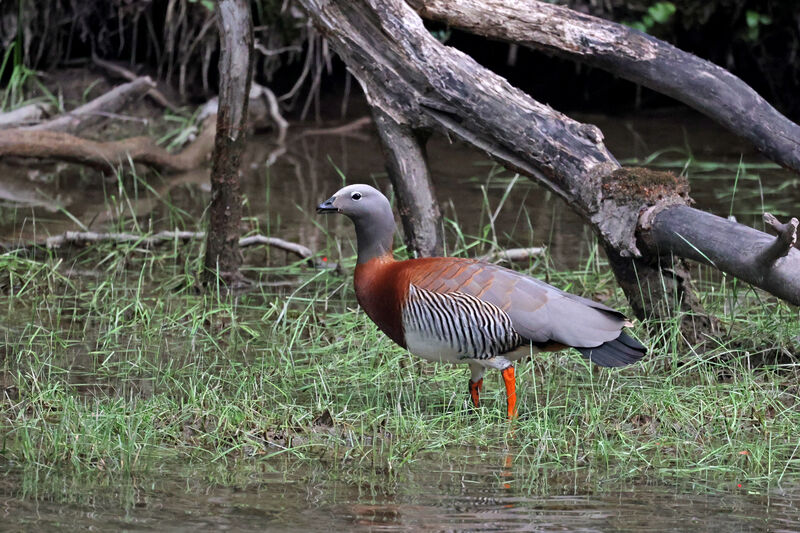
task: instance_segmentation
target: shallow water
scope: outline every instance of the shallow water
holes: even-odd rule
[[[800,486],[788,486],[753,492],[744,487],[710,487],[699,482],[676,488],[643,483],[618,485],[611,480],[597,481],[564,474],[530,480],[530,474],[506,465],[502,451],[464,457],[465,449],[423,455],[395,473],[331,470],[324,464],[303,463],[299,468],[283,461],[265,460],[258,471],[236,472],[190,470],[183,466],[143,478],[102,480],[95,484],[61,477],[32,483],[16,472],[7,473],[0,484],[0,530],[56,531],[61,529],[195,531],[227,530],[246,531],[610,531],[795,531],[800,529]]]

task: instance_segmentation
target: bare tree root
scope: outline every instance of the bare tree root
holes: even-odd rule
[[[216,114],[205,119],[200,132],[196,139],[179,153],[171,154],[147,137],[136,137],[115,141],[101,142],[83,139],[64,132],[23,129],[0,130],[0,157],[24,157],[40,159],[50,159],[80,164],[111,171],[128,161],[149,166],[166,173],[174,173],[185,172],[206,164],[213,149],[216,126]]]

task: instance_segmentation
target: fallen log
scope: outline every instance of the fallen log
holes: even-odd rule
[[[133,100],[145,94],[155,86],[154,82],[148,77],[140,77],[128,83],[119,86],[82,106],[50,120],[24,129],[31,131],[44,131],[73,133],[79,130],[84,129],[105,119],[106,114],[113,113],[126,106]]]
[[[704,114],[735,134],[745,138],[767,157],[784,166],[800,172],[800,127],[781,114],[738,77],[718,66],[635,29],[575,11],[566,7],[535,0],[407,0],[423,17],[490,38],[523,45],[598,68],[676,99]]]
[[[688,269],[678,257],[664,256],[653,250],[670,251],[667,241],[661,249],[639,244],[645,230],[639,227],[641,212],[649,209],[664,221],[672,209],[691,212],[698,224],[718,217],[689,207],[687,180],[668,173],[621,167],[603,143],[602,131],[593,126],[575,121],[538,102],[459,51],[444,45],[431,36],[416,13],[401,0],[301,0],[301,4],[362,86],[369,102],[398,123],[414,129],[436,128],[481,149],[504,166],[538,181],[560,196],[594,228],[633,309],[638,317],[680,314],[689,337],[697,340],[714,327],[714,321],[705,315],[693,291]],[[779,260],[786,268],[800,270],[797,254],[791,253]],[[779,293],[793,303],[800,303],[800,285]],[[752,229],[742,237],[763,243],[773,238]],[[701,235],[692,244],[701,253],[712,244]],[[719,267],[736,276],[743,274],[733,262]],[[735,255],[746,242],[730,242],[728,252]],[[657,241],[664,233],[651,233]],[[665,222],[664,231],[670,232],[669,222]],[[756,283],[767,290],[773,286]]]
[[[171,154],[147,137],[136,137],[115,141],[100,142],[77,137],[68,133],[44,130],[20,129],[0,130],[0,158],[10,156],[57,160],[85,165],[113,172],[122,164],[127,164],[129,160],[135,163],[146,165],[167,173],[185,172],[205,164],[212,151],[216,128],[216,116],[211,116],[205,120],[196,139],[179,153]]]

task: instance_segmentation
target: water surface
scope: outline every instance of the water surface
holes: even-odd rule
[[[468,456],[476,451],[454,450],[450,453],[427,453],[393,473],[328,465],[266,460],[256,470],[207,466],[190,470],[185,467],[166,468],[159,475],[108,482],[100,472],[97,484],[57,477],[32,483],[17,472],[6,473],[0,484],[0,515],[3,531],[23,530],[54,531],[63,529],[193,531],[539,531],[797,531],[800,527],[800,487],[794,485],[753,491],[741,486],[715,487],[700,483],[684,483],[679,488],[647,483],[617,484],[611,479],[597,479],[561,474],[538,473],[536,478],[507,464],[503,452],[490,451]]]

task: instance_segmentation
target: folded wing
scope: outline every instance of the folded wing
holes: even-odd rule
[[[410,282],[422,289],[444,293],[459,291],[465,293],[497,306],[508,314],[517,333],[525,339],[534,343],[544,343],[555,342],[578,348],[594,348],[618,338],[626,322],[624,315],[602,304],[564,292],[538,280],[499,266],[465,259],[453,258],[435,258],[413,262],[408,273]],[[618,366],[613,363],[602,366]],[[597,364],[604,364],[596,359]]]

